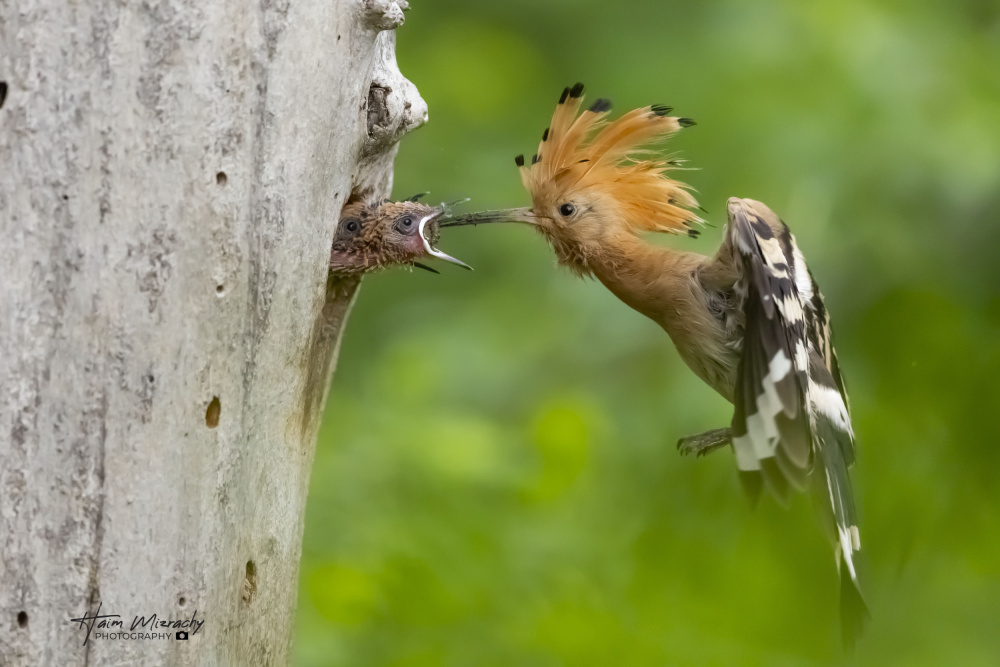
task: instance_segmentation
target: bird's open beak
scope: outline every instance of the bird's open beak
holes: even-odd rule
[[[538,224],[537,217],[531,208],[522,207],[469,213],[461,215],[447,215],[440,218],[439,227],[446,227],[485,224],[490,223],[518,223],[534,225]]]
[[[461,266],[469,270],[473,270],[472,267],[457,259],[433,247],[432,242],[429,238],[430,233],[436,236],[436,231],[430,223],[434,222],[445,212],[442,209],[422,218],[419,223],[418,232],[423,243],[424,248],[429,255]]]

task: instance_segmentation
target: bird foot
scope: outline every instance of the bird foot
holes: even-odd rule
[[[682,455],[686,455],[693,454],[697,456],[703,456],[724,446],[731,445],[732,436],[732,432],[730,428],[722,428],[720,429],[715,429],[680,439],[677,444],[678,451]]]

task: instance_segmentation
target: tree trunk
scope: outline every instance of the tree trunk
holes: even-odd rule
[[[168,664],[264,665],[289,662],[305,502],[315,439],[340,334],[358,283],[327,283],[327,260],[340,209],[352,190],[386,195],[397,138],[426,119],[426,104],[396,69],[393,28],[401,23],[405,0],[262,0],[258,3],[163,0],[54,3],[49,0],[1,0],[0,10],[0,136],[0,649],[1,665]],[[98,611],[121,628],[74,621]],[[205,625],[165,629],[158,622],[193,619]],[[153,615],[158,623],[133,626],[134,617]]]

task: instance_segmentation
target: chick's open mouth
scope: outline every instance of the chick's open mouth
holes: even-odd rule
[[[472,267],[457,259],[441,251],[434,247],[440,237],[440,228],[439,217],[444,213],[444,209],[440,209],[432,214],[425,216],[420,220],[418,232],[420,235],[426,252],[432,256],[459,265],[472,271]]]

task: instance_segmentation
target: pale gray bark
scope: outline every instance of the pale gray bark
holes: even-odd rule
[[[342,327],[357,283],[327,284],[327,261],[340,207],[354,188],[386,194],[397,138],[426,119],[426,106],[395,66],[393,29],[401,22],[405,0],[261,0],[257,2],[175,0],[64,2],[48,0],[0,0],[0,79],[9,87],[0,111],[0,665],[284,665],[289,659],[305,501],[317,429]],[[102,614],[119,614],[127,631],[135,614],[188,619],[195,610],[205,626],[188,641],[84,640],[85,631],[69,621],[100,605]]]

